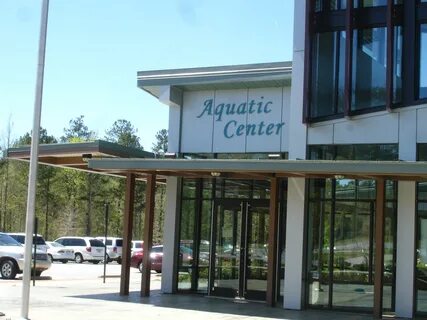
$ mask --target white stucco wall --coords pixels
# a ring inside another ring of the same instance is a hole
[[[407,107],[389,112],[385,111],[352,117],[348,119],[345,118],[311,124],[308,129],[307,145],[324,144],[378,144],[399,143],[405,150],[405,154],[398,152],[402,159],[415,159],[416,151],[416,143],[427,142],[427,104],[414,107]]]
[[[305,268],[303,264],[304,240],[305,192],[305,179],[297,178],[288,178],[288,185],[287,209],[286,230],[286,251],[285,255],[286,263],[284,285],[284,308],[298,310],[302,308],[303,294],[303,273]],[[304,48],[305,30],[304,25],[301,25],[301,21],[305,21],[305,1],[294,1],[294,46],[291,97],[290,119],[289,132],[289,159],[305,159],[306,153],[306,142],[307,132],[306,127],[302,122],[304,76]]]
[[[281,152],[288,151],[290,104],[290,87],[272,87],[268,88],[258,88],[231,90],[185,91],[183,97],[181,142],[181,153],[220,153]],[[254,129],[250,133],[246,131],[251,125]]]

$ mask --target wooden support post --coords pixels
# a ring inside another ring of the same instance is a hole
[[[126,177],[125,203],[124,207],[123,222],[123,238],[122,261],[121,267],[120,290],[120,296],[129,295],[130,267],[131,244],[133,227],[134,196],[135,192],[135,175],[129,172]]]
[[[277,289],[277,278],[278,248],[278,223],[279,219],[278,209],[279,187],[278,178],[274,177],[275,178],[271,178],[270,196],[269,219],[268,251],[268,259],[267,282],[267,286],[266,301],[267,305],[271,306],[275,306],[276,301]]]
[[[141,297],[148,297],[150,294],[150,285],[151,265],[150,254],[152,246],[153,230],[154,217],[155,199],[156,175],[150,173],[147,177],[145,218],[144,223],[144,237],[143,250],[144,254],[142,264],[143,262],[143,268],[141,286]]]
[[[374,318],[380,319],[382,318],[383,300],[383,284],[384,262],[384,220],[385,187],[385,183],[384,179],[376,179],[376,199],[375,222],[375,257],[374,290],[374,307],[373,314]]]

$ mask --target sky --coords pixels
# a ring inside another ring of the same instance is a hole
[[[125,119],[131,122],[137,130],[144,149],[150,151],[155,140],[156,132],[168,126],[168,107],[136,86],[137,71],[259,63],[292,60],[293,14],[294,0],[59,0],[50,0],[41,125],[51,136],[61,137],[70,120],[83,114],[85,123],[101,139],[117,119]],[[0,146],[5,146],[8,132],[14,141],[32,129],[42,0],[0,0]]]

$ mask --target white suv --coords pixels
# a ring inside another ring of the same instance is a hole
[[[34,246],[38,249],[46,253],[48,248],[45,241],[41,235],[39,234],[35,235],[33,235],[33,249],[34,247]],[[25,245],[25,233],[6,233],[20,243],[24,245]]]
[[[24,266],[24,253],[25,249],[22,244],[18,242],[14,239],[8,235],[4,233],[0,233],[0,274],[3,279],[14,279],[18,273],[22,273]],[[48,258],[48,254],[37,249],[36,256],[36,261],[35,275],[39,277],[41,273],[49,268],[51,264]]]
[[[108,262],[113,261],[117,261],[118,264],[121,264],[122,256],[122,252],[123,240],[122,238],[108,237],[105,239],[105,237],[97,237],[95,238],[99,240],[106,244],[107,251],[107,260]]]
[[[92,237],[85,237],[70,236],[66,237],[61,237],[53,241],[59,243],[64,246],[74,250],[74,259],[76,263],[81,263],[85,261],[89,261],[95,264],[97,264],[104,259],[105,246],[101,241]]]

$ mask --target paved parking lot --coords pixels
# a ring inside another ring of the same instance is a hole
[[[286,311],[280,308],[272,308],[260,303],[238,303],[228,300],[209,298],[199,295],[169,295],[160,293],[161,274],[152,273],[151,280],[151,298],[141,298],[139,294],[141,279],[141,275],[137,269],[131,268],[130,296],[124,297],[119,296],[119,276],[121,266],[115,263],[107,265],[107,274],[106,283],[102,283],[103,265],[83,264],[67,263],[69,264],[54,263],[50,269],[42,274],[42,279],[36,281],[36,287],[31,287],[30,310],[29,317],[33,320],[48,320],[55,319],[66,320],[77,319],[86,320],[145,319],[159,319],[212,320],[254,319],[325,320],[344,319],[359,320],[372,319],[372,315],[367,315],[310,311]],[[6,316],[0,316],[0,320],[15,320],[19,319],[21,307],[22,282],[19,278],[15,280],[0,280],[0,311]]]

